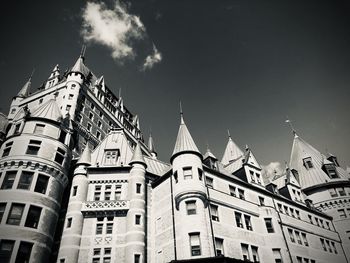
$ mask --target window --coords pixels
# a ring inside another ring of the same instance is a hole
[[[141,262],[140,258],[141,260],[141,255],[137,254],[134,254],[134,263],[139,263]]]
[[[244,191],[245,190],[239,189],[238,190],[238,194],[239,198],[245,200]]]
[[[140,225],[141,223],[141,215],[135,215],[135,225]]]
[[[26,154],[35,155],[37,155],[39,151],[41,143],[41,141],[34,140],[30,140],[29,143],[28,147],[27,148]]]
[[[294,209],[292,208],[290,208],[290,212],[293,218],[294,217],[295,217],[294,213]]]
[[[65,152],[63,149],[59,148],[57,148],[57,151],[55,157],[55,162],[60,163],[58,164],[62,164],[64,160]]]
[[[272,223],[272,219],[270,218],[266,218],[264,219],[265,221],[265,225],[268,233],[274,233],[274,229]]]
[[[297,243],[301,245],[302,243],[300,235],[300,232],[299,231],[295,231],[295,235],[296,237]]]
[[[41,174],[39,174],[38,177],[34,191],[42,194],[45,194],[46,192],[49,180],[49,177]]]
[[[93,256],[97,256],[101,255],[101,249],[99,248],[94,248],[93,252]]]
[[[250,170],[249,173],[250,171],[251,181],[254,182],[255,182],[254,172]]]
[[[307,238],[305,233],[301,233],[302,238],[305,246],[309,246]]]
[[[330,187],[329,192],[332,198],[333,197],[337,197],[338,195],[337,190],[336,192],[335,188],[331,188]]]
[[[308,215],[309,220],[312,225],[313,223],[312,216],[310,215]]]
[[[332,240],[331,243],[334,253],[337,254],[338,253],[334,242]]]
[[[19,182],[17,186],[17,189],[20,189],[29,190],[31,185],[34,173],[33,172],[23,171],[22,171]]]
[[[214,205],[210,205],[210,207],[211,217],[213,221],[219,221],[218,206]]]
[[[253,230],[251,222],[251,217],[247,215],[244,215],[244,219],[245,223],[247,229],[251,231]]]
[[[110,255],[111,253],[111,248],[104,248],[104,254],[106,255]]]
[[[19,225],[21,220],[24,208],[24,204],[21,204],[13,203],[10,210],[7,220],[7,224],[14,225]]]
[[[282,205],[281,204],[277,204],[278,206],[278,208],[279,212],[283,213]]]
[[[103,263],[110,263],[111,261],[111,257],[104,257],[103,259]]]
[[[13,143],[14,142],[8,142],[7,144],[6,142],[3,152],[2,157],[4,157],[9,156]]]
[[[35,206],[31,205],[29,209],[27,217],[25,222],[25,226],[28,227],[33,228],[37,228],[39,222],[42,209],[42,208]]]
[[[87,125],[87,130],[90,131],[91,131],[92,126],[89,122]]]
[[[136,193],[139,194],[141,193],[141,186],[143,186],[139,183],[137,183],[136,186]]]
[[[118,156],[119,156],[119,154],[118,150],[105,150],[105,156],[104,163],[107,165],[112,165],[116,164]]]
[[[338,175],[334,164],[325,164],[324,167],[324,169],[330,178],[336,178],[340,177]]]
[[[295,258],[297,258],[297,262],[300,263],[302,263],[302,258],[298,256]]]
[[[72,224],[72,218],[68,218],[67,221],[66,228],[70,228]]]
[[[248,261],[250,260],[249,253],[249,249],[248,251],[249,246],[246,244],[241,243],[241,247],[243,259],[244,261]]]
[[[40,124],[36,124],[34,130],[34,134],[43,134],[43,133],[45,126],[46,125]]]
[[[80,123],[81,123],[81,122],[83,118],[81,117],[83,116],[79,114],[78,116],[77,114],[77,122]]]
[[[295,210],[296,216],[298,219],[301,219],[300,214],[301,213],[297,210]]]
[[[2,220],[6,207],[6,203],[0,203],[0,225]]]
[[[101,137],[101,134],[98,130],[96,133],[97,140],[98,139],[102,138]]]
[[[190,233],[189,236],[190,240],[190,244],[191,254],[193,256],[200,256],[201,254],[200,236],[200,234],[198,233]]]
[[[111,200],[111,192],[109,191],[107,192],[105,192],[104,195],[104,200],[108,201]]]
[[[190,167],[187,167],[183,168],[183,170],[184,180],[191,179],[192,179],[192,168]]]
[[[339,217],[342,218],[342,219],[347,217],[346,213],[344,209],[338,209]]]
[[[76,196],[77,194],[77,192],[78,186],[73,186],[72,195],[72,196]]]
[[[340,187],[338,190],[340,196],[345,196],[346,195],[344,187]]]
[[[259,197],[259,202],[260,206],[265,206],[265,199],[263,197]]]
[[[321,244],[323,248],[324,251],[327,251],[326,244],[325,245],[325,240],[321,238],[320,237]]]
[[[216,256],[219,256],[224,255],[223,239],[219,238],[215,238],[215,244],[216,252]]]
[[[332,250],[330,246],[330,242],[327,240],[325,241],[328,249],[328,251],[332,253]]]
[[[17,172],[18,171],[7,171],[2,184],[1,189],[11,189],[13,185]]]
[[[295,243],[295,238],[293,232],[293,230],[292,229],[288,229],[288,231],[290,238],[291,242]]]
[[[101,235],[103,231],[103,224],[102,223],[98,223],[96,226],[96,235]]]
[[[206,183],[207,187],[212,188],[213,188],[213,178],[209,177],[206,177]]]
[[[236,224],[237,227],[243,228],[242,218],[242,214],[237,212],[235,212],[235,216]]]
[[[256,173],[256,177],[258,185],[259,184],[261,184],[261,178],[260,174]]]
[[[311,157],[306,157],[308,158],[304,158],[303,160],[304,166],[307,168],[305,169],[310,169],[314,167],[312,161]]]
[[[200,168],[198,168],[198,172],[199,180],[202,180],[203,172]]]
[[[115,200],[120,200],[121,198],[121,185],[116,185],[115,188]]]
[[[106,234],[112,234],[113,232],[113,223],[107,223],[106,228]]]
[[[71,109],[71,105],[66,105],[66,111],[69,111]]]
[[[66,131],[62,130],[60,132],[59,141],[64,144],[65,142],[66,137],[67,133]]]
[[[273,255],[274,255],[275,263],[280,263],[284,262],[282,260],[281,250],[279,249],[272,249]]]
[[[89,119],[92,120],[93,120],[94,115],[93,114],[91,111],[89,114]]]
[[[102,126],[102,122],[100,121],[98,121],[97,125],[100,129]]]
[[[20,244],[17,255],[15,263],[28,263],[30,259],[33,243],[25,242],[21,241]]]
[[[175,183],[178,183],[178,174],[176,170],[173,175],[174,177]]]
[[[253,261],[254,262],[259,262],[258,247],[254,246],[251,246]]]
[[[236,197],[236,188],[234,186],[230,185],[229,187],[230,195]]]
[[[285,214],[289,215],[289,211],[287,206],[284,206],[284,210]]]
[[[21,123],[19,123],[15,125],[15,129],[14,134],[18,134],[20,131]]]
[[[192,215],[196,214],[196,201],[187,201],[186,203],[187,215]]]
[[[10,261],[13,249],[15,242],[15,241],[10,240],[6,240],[2,239],[4,240],[0,240],[0,251],[1,259],[3,263],[10,263]]]
[[[97,185],[95,186],[94,199],[95,201],[99,201],[101,198],[101,185]]]

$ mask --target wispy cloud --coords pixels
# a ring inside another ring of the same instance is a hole
[[[154,44],[153,46],[153,52],[152,54],[147,56],[143,65],[142,70],[145,70],[153,68],[153,66],[157,63],[159,63],[162,59],[162,55],[157,49]]]
[[[279,162],[271,162],[267,165],[262,165],[262,172],[263,176],[270,179],[277,173],[277,174],[281,174],[283,172],[283,168],[281,163]]]

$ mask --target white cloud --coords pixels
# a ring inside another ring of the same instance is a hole
[[[86,6],[83,10],[83,27],[81,32],[85,41],[97,43],[107,46],[112,50],[112,56],[114,59],[135,58],[135,51],[131,45],[132,40],[139,40],[144,38],[146,34],[146,30],[139,17],[128,13],[126,6],[121,3],[120,1],[116,0],[114,8],[110,9],[102,2],[88,2]]]
[[[153,68],[153,66],[157,63],[159,63],[162,59],[162,55],[157,49],[154,44],[153,46],[153,52],[152,54],[147,56],[143,65],[142,70],[145,70]]]
[[[277,172],[277,174],[281,174],[282,173],[284,169],[281,163],[279,162],[272,162],[267,165],[262,165],[262,173],[266,178],[270,178],[271,179]]]

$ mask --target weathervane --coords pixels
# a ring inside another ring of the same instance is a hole
[[[285,121],[285,122],[289,124],[290,128],[295,136],[296,132],[293,126],[292,122],[288,117],[288,115]]]

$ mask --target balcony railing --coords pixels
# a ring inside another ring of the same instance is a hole
[[[84,215],[101,214],[117,214],[121,215],[126,214],[126,213],[129,208],[129,201],[127,200],[110,200],[106,201],[88,201],[83,203],[82,208],[82,212]]]

